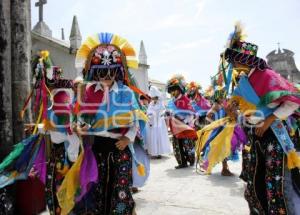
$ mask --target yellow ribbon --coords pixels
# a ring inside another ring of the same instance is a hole
[[[230,156],[231,152],[231,141],[234,131],[235,126],[235,122],[229,122],[223,130],[211,141],[210,145],[210,149],[208,154],[208,158],[209,164],[208,163],[207,173],[210,174],[212,169],[217,163],[221,162],[226,158]]]
[[[287,163],[288,169],[292,169],[297,167],[300,168],[300,158],[296,151],[295,152],[295,148],[294,150],[289,152],[287,155]]]
[[[84,156],[84,149],[81,141],[81,152],[74,164],[72,166],[66,174],[64,179],[57,193],[57,198],[59,205],[61,209],[61,215],[65,215],[69,214],[75,205],[75,198],[77,191],[77,190],[80,186],[80,170],[81,166]]]
[[[36,134],[37,132],[38,125],[41,119],[43,111],[43,104],[41,104],[39,112],[38,118],[35,124],[34,131],[33,129],[33,134]]]
[[[91,127],[93,128],[106,127],[108,128],[113,125],[117,125],[122,126],[128,125],[131,123],[132,123],[135,118],[138,119],[145,121],[149,120],[148,119],[146,115],[140,110],[135,110],[126,113],[122,113],[108,118],[100,119]]]

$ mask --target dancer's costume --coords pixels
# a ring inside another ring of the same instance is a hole
[[[150,103],[147,110],[147,115],[149,119],[149,120],[146,125],[146,147],[148,151],[148,153],[152,156],[156,156],[164,154],[169,154],[171,151],[170,145],[171,146],[168,134],[168,131],[166,123],[164,116],[165,112],[165,108],[163,104],[161,92],[155,86],[151,86],[149,95],[153,98],[153,97],[157,97],[158,99],[156,102],[152,101]]]
[[[72,81],[61,78],[62,72],[60,68],[52,66],[48,51],[42,51],[36,61],[36,66],[34,72],[34,77],[35,81],[34,88],[26,101],[23,109],[20,115],[23,115],[27,105],[30,101],[30,98],[34,96],[35,100],[33,109],[37,119],[33,134],[16,145],[13,150],[3,161],[0,165],[0,184],[1,188],[11,184],[18,180],[25,180],[29,178],[38,178],[44,184],[46,193],[37,194],[40,198],[33,201],[29,198],[23,200],[24,203],[29,205],[23,207],[23,213],[28,213],[31,204],[37,207],[33,209],[36,213],[45,208],[41,204],[45,199],[51,214],[59,213],[60,210],[56,196],[56,192],[73,162],[76,161],[79,151],[79,139],[77,135],[72,132],[70,128],[71,124],[73,107],[72,109]]]
[[[208,111],[210,110],[211,106],[210,102],[201,94],[200,89],[201,91],[201,86],[195,82],[190,82],[187,86],[187,95],[191,100],[191,102],[192,106],[196,113],[197,117],[197,119],[195,123],[198,130],[204,126],[205,124],[205,118]]]
[[[177,89],[180,91],[180,95],[176,98],[172,98],[169,102],[167,108],[170,114],[169,119],[169,125],[171,132],[173,135],[173,148],[176,160],[180,166],[186,166],[188,162],[191,166],[194,165],[195,160],[195,156],[194,141],[196,140],[197,136],[196,132],[194,128],[194,122],[195,112],[191,104],[190,99],[185,95],[186,89],[185,79],[181,76],[175,76],[167,82],[167,89],[169,93]]]
[[[107,75],[116,74],[115,81],[110,89],[106,89],[98,82],[91,82],[86,87],[79,110],[80,122],[89,127],[88,131],[83,135],[84,148],[85,149],[81,166],[78,185],[83,192],[78,194],[73,191],[71,200],[79,201],[75,208],[75,212],[79,214],[83,213],[104,214],[132,214],[135,204],[130,191],[132,183],[132,171],[139,171],[139,176],[146,178],[148,175],[143,165],[136,159],[140,156],[136,154],[144,150],[140,147],[136,152],[133,144],[141,131],[144,127],[147,117],[140,109],[134,93],[130,88],[140,92],[130,82],[128,68],[136,68],[138,64],[135,57],[135,52],[131,45],[125,39],[113,34],[107,33],[100,33],[89,37],[77,52],[76,61],[76,66],[83,68],[85,80],[90,82],[98,78],[103,78],[103,72]],[[132,142],[121,152],[115,145],[121,136],[125,136]],[[72,178],[65,183],[64,190],[61,189],[59,195],[64,194],[69,192],[68,181],[72,182]],[[70,211],[73,208],[69,206],[69,202],[61,202],[66,210]],[[93,158],[84,154],[87,150],[95,156]],[[132,161],[136,166],[132,169]]]
[[[297,127],[298,111],[300,103],[300,97],[299,90],[294,86],[269,67],[264,60],[256,56],[258,47],[254,44],[243,41],[241,28],[238,24],[231,35],[228,47],[221,57],[231,64],[238,63],[250,67],[251,69],[247,76],[241,75],[239,82],[233,93],[232,100],[238,105],[246,120],[244,124],[245,130],[251,147],[249,152],[244,151],[243,168],[241,177],[247,184],[245,192],[245,197],[248,202],[251,214],[300,214],[300,176],[299,172],[300,164],[300,158],[295,149],[295,145],[299,144],[299,128]],[[256,136],[255,131],[256,125],[272,114],[277,118],[265,132],[262,137]]]
[[[201,116],[205,115],[207,112],[211,107],[211,105],[209,101],[201,94],[200,89],[201,91],[201,87],[198,83],[191,81],[187,86],[187,96],[191,99],[191,103],[193,107],[197,114],[198,114]]]
[[[211,115],[209,120],[212,120],[210,124],[206,126],[202,129],[198,131],[198,139],[196,143],[197,166],[200,165],[202,169],[206,171],[207,174],[211,174],[213,167],[220,162],[227,160],[237,161],[239,159],[238,152],[242,150],[243,146],[246,142],[246,136],[241,127],[237,122],[235,118],[231,118],[227,116],[225,111],[224,106],[226,106],[225,97],[226,99],[226,93],[222,87],[218,87],[213,94],[212,99],[215,103],[213,105],[212,109],[206,114]]]
[[[225,117],[226,115],[226,113],[224,107],[225,106],[227,105],[226,98],[227,94],[225,89],[222,87],[219,86],[214,88],[217,88],[215,89],[211,98],[213,104],[211,108],[207,111],[206,116],[208,121],[215,121]]]

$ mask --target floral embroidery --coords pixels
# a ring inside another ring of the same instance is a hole
[[[286,214],[286,208],[284,196],[282,192],[283,186],[283,179],[284,157],[285,155],[282,149],[275,136],[270,129],[266,133],[263,138],[257,138],[250,129],[245,129],[248,130],[248,135],[253,138],[249,138],[251,146],[251,149],[249,153],[243,153],[243,168],[241,176],[247,183],[247,186],[245,192],[245,197],[249,204],[250,213],[259,214]],[[261,162],[265,162],[265,167],[263,172],[260,171],[256,172],[257,165],[257,161]],[[260,199],[263,198],[263,193],[266,193],[265,199],[267,204],[263,206],[264,202],[260,202]],[[265,183],[266,185],[265,191],[261,189],[263,188],[255,185]],[[264,180],[257,181],[257,177]],[[248,159],[250,153],[251,155],[251,160]],[[256,197],[261,197],[259,199]]]
[[[173,142],[172,140],[174,152],[176,160],[177,160],[178,164],[186,164],[186,162],[188,162],[192,165],[194,164],[195,160],[195,154],[194,145],[194,141],[190,139],[178,139],[174,137],[173,138]],[[180,150],[180,147],[182,147],[182,150]]]
[[[116,212],[121,214],[126,208],[126,205],[123,203],[118,203],[116,207]]]
[[[125,215],[133,214],[132,213],[134,206],[134,201],[132,195],[130,191],[130,187],[132,184],[132,161],[131,154],[130,150],[127,148],[122,151],[110,152],[109,154],[103,153],[98,153],[94,151],[98,164],[102,164],[98,168],[98,172],[99,181],[91,191],[91,196],[93,196],[95,204],[89,207],[89,214],[102,214]],[[75,214],[86,214],[86,208],[79,211],[74,211]]]
[[[123,190],[119,192],[119,195],[118,195],[121,200],[124,200],[127,196],[125,192],[125,190],[124,192]]]

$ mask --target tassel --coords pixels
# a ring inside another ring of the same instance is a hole
[[[138,163],[137,167],[137,171],[139,176],[146,176],[145,169],[144,165],[140,163]]]
[[[290,151],[287,155],[287,161],[288,169],[292,169],[296,167],[300,168],[300,158],[295,150]]]

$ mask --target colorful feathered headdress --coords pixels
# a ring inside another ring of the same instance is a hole
[[[226,48],[234,48],[238,46],[238,44],[245,41],[246,35],[244,32],[244,28],[241,22],[237,22],[234,27],[234,31],[230,33],[227,43]]]
[[[256,44],[250,43],[245,41],[246,36],[244,32],[242,24],[239,22],[237,22],[234,30],[230,35],[227,43],[225,52],[221,54],[222,58],[227,60],[228,62],[233,63],[239,63],[243,65],[246,65],[252,68],[256,68],[260,70],[263,70],[268,67],[266,61],[256,56],[257,55],[258,47]]]
[[[209,98],[213,96],[214,92],[213,86],[210,86],[205,90],[204,95],[205,97],[209,97]]]
[[[77,52],[75,63],[76,68],[82,69],[85,77],[91,76],[91,74],[87,74],[93,69],[97,69],[110,68],[108,69],[117,68],[121,68],[118,70],[128,74],[128,68],[138,68],[138,62],[136,58],[136,54],[134,49],[129,42],[125,39],[117,35],[109,33],[99,33],[92,36],[89,36]]]
[[[184,76],[180,75],[174,75],[169,81],[168,79],[167,86],[167,90],[169,93],[175,89],[179,89],[182,93],[185,93],[186,91],[186,84],[187,86]]]
[[[214,91],[212,98],[213,101],[216,102],[217,102],[226,98],[227,95],[226,91],[224,87],[218,86]]]
[[[193,81],[191,82],[187,85],[187,94],[190,95],[194,95],[196,93],[201,93],[199,92],[202,88],[201,85]]]

